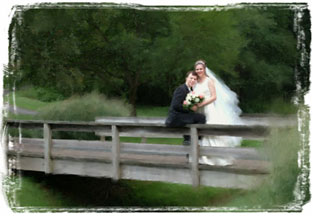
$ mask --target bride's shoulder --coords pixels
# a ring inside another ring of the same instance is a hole
[[[207,77],[206,80],[209,84],[214,84],[215,83],[214,79],[210,78],[212,77]]]

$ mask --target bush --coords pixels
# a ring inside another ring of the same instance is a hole
[[[53,88],[47,88],[28,86],[27,85],[19,88],[17,93],[19,96],[29,98],[38,100],[44,102],[48,102],[64,100],[65,98],[64,96],[55,89]]]
[[[57,101],[64,100],[65,98],[65,97],[54,89],[52,88],[43,88],[37,87],[36,89],[36,93],[37,99],[42,101],[45,102]]]
[[[115,99],[109,99],[104,96],[94,92],[83,96],[74,96],[66,100],[60,102],[56,102],[50,105],[38,110],[40,112],[37,116],[38,119],[47,120],[74,121],[94,121],[95,117],[102,116],[130,116],[130,106],[119,100]]]
[[[33,99],[37,99],[38,95],[37,97],[37,92],[35,88],[31,86],[25,86],[21,87],[19,90],[18,88],[18,92],[15,93],[18,93],[19,96],[24,97],[30,98]]]
[[[114,99],[110,99],[98,93],[94,92],[83,96],[74,96],[66,100],[60,102],[56,102],[49,105],[38,110],[38,114],[36,115],[36,119],[44,120],[67,121],[94,121],[96,117],[101,116],[130,116],[130,106],[120,100]],[[62,133],[55,133],[59,135],[53,138],[90,139],[99,139],[99,137],[91,136],[81,136],[78,134],[85,134],[83,133],[74,133],[64,132]]]
[[[266,209],[279,209],[283,210],[284,206],[288,205],[294,201],[298,195],[294,193],[297,186],[298,175],[302,172],[298,166],[298,152],[300,148],[300,137],[296,127],[293,128],[273,129],[268,139],[264,142],[264,146],[260,150],[271,163],[270,173],[263,185],[251,191],[247,191],[245,195],[236,199],[229,205],[247,208]]]

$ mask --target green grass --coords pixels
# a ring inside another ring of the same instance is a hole
[[[42,173],[34,172],[21,172],[21,175],[10,177],[9,181],[16,184],[15,189],[11,187],[11,192],[7,191],[10,206],[14,209],[18,207],[39,207],[48,209],[51,208],[89,208],[118,206],[125,207],[164,207],[168,206],[175,207],[209,207],[222,206],[237,196],[243,193],[243,190],[206,187],[202,187],[195,188],[189,185],[176,184],[160,182],[122,180],[115,182],[105,178],[99,178],[83,177],[68,175],[46,175]],[[20,187],[17,186],[19,181],[21,181]]]
[[[168,111],[169,107],[168,106],[164,107],[156,106],[147,106],[139,105],[141,106],[137,106],[137,116],[140,117],[166,117],[168,115]]]
[[[50,104],[51,103],[45,102],[39,101],[39,100],[23,96],[23,92],[21,91],[16,91],[15,95],[15,99],[16,105],[17,107],[26,109],[36,111]],[[9,104],[12,105],[14,104],[13,95],[13,93],[9,93],[4,99],[5,102],[9,101]]]
[[[254,140],[242,140],[241,145],[241,147],[253,147],[257,148],[262,146],[263,142],[262,141]]]
[[[9,205],[14,208],[17,207],[40,207],[49,208],[56,207],[69,206],[73,205],[73,202],[65,196],[50,188],[47,188],[35,180],[34,176],[28,175],[24,175],[23,177],[17,176],[13,176],[7,177],[6,181],[10,181],[10,184],[16,185],[10,189],[12,191],[7,191],[8,201],[9,199]]]
[[[195,188],[190,185],[177,184],[160,182],[138,181],[125,181],[125,183],[132,192],[132,198],[140,203],[133,203],[141,206],[146,207],[179,206],[199,207],[218,206],[222,206],[237,195],[242,193],[243,190],[206,187],[201,186],[197,188]]]

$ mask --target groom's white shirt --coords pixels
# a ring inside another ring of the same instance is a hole
[[[190,93],[191,89],[185,82],[185,84],[187,87]]]

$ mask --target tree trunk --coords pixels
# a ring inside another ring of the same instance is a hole
[[[129,77],[129,84],[130,88],[129,95],[129,101],[131,105],[131,116],[137,116],[136,107],[137,91],[139,84],[139,79],[140,73],[138,72],[136,72],[134,77]]]

